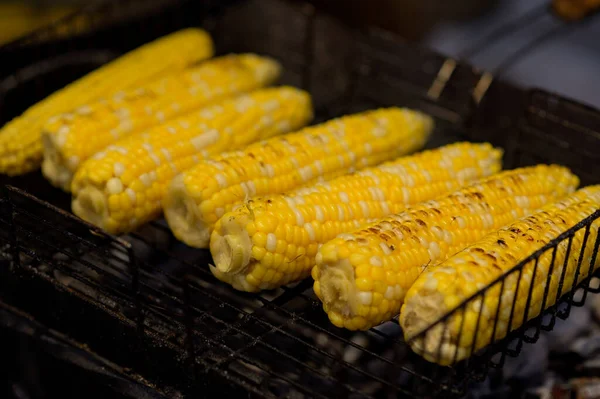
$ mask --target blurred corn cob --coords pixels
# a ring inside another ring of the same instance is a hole
[[[595,220],[591,226],[583,254],[585,227],[574,235],[568,259],[567,252],[568,240],[564,240],[557,248],[553,265],[553,249],[547,250],[539,259],[534,276],[534,262],[529,262],[523,267],[521,277],[517,269],[512,270],[518,263],[585,218],[600,209],[600,186],[592,186],[581,190],[561,201],[545,207],[538,212],[486,236],[479,241],[440,264],[428,268],[408,291],[399,319],[405,335],[414,350],[430,361],[448,365],[471,356],[472,347],[476,351],[496,340],[505,337],[509,331],[520,327],[525,322],[539,315],[542,310],[555,304],[556,300],[573,288],[580,255],[582,259],[577,280],[578,284],[600,265],[600,255],[591,266],[592,254],[600,225],[600,219]],[[458,311],[446,321],[435,326],[426,336],[413,339],[420,332],[454,309],[461,303],[494,281],[503,274],[507,275],[503,284],[499,281],[483,295],[470,300],[464,311]],[[561,292],[558,292],[561,278],[564,279]],[[513,319],[509,320],[514,305]]]
[[[406,292],[426,266],[440,262],[476,241],[486,234],[532,212],[541,206],[572,192],[578,184],[578,179],[564,167],[541,165],[502,172],[451,194],[410,208],[403,212],[383,219],[350,234],[343,234],[321,246],[312,272],[315,293],[322,300],[324,309],[334,325],[353,330],[367,329],[390,319],[399,312]]]
[[[421,113],[404,109],[388,108],[342,117],[289,135],[254,144],[239,152],[229,153],[200,164],[174,179],[165,201],[164,211],[169,225],[176,237],[190,246],[204,248],[208,247],[212,229],[219,218],[250,197],[282,193],[322,180],[330,179],[363,167],[377,164],[383,161],[420,149],[428,138],[433,126],[433,119]]]
[[[50,117],[66,112],[113,92],[117,88],[124,89],[140,85],[169,73],[178,73],[192,64],[211,57],[213,53],[213,46],[211,38],[205,31],[198,29],[186,29],[161,38],[140,47],[101,67],[72,83],[29,108],[20,116],[7,123],[0,131],[0,174],[16,175],[26,173],[38,168],[42,160],[42,145],[41,136],[43,127]]]
[[[49,181],[65,190],[70,192],[70,184],[74,173],[81,163],[98,151],[125,136],[159,124],[218,100],[265,86],[274,82],[280,74],[280,65],[271,59],[250,54],[222,56],[176,74],[167,76],[146,86],[124,92],[120,92],[112,98],[80,107],[75,112],[54,117],[44,129],[43,137],[44,149],[43,173]]]
[[[221,102],[152,129],[148,132],[126,137],[85,161],[75,175],[72,185],[73,195],[72,209],[76,215],[114,234],[128,232],[160,215],[161,203],[169,183],[174,176],[198,163],[202,158],[244,146],[249,143],[300,128],[308,123],[312,117],[311,97],[304,91],[289,87],[260,90]]]
[[[567,20],[573,21],[581,19],[594,12],[600,7],[600,0],[553,0],[552,4],[555,11],[558,15]]]
[[[214,275],[239,290],[253,292],[263,289],[273,289],[309,276],[314,263],[318,247],[341,233],[351,231],[367,223],[390,214],[399,212],[407,206],[431,199],[455,190],[471,181],[496,173],[501,169],[502,152],[488,144],[457,143],[452,145],[402,158],[371,168],[301,189],[286,195],[280,195],[250,200],[243,206],[219,219],[211,236],[210,248],[215,264],[211,269]]]

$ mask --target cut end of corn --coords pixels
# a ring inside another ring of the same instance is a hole
[[[398,212],[413,204],[432,199],[461,187],[478,178],[491,175],[500,170],[502,152],[489,144],[457,143],[404,157],[334,179],[301,188],[284,195],[274,195],[263,198],[255,197],[237,209],[222,216],[216,224],[211,239],[211,252],[214,259],[230,254],[229,244],[223,241],[226,235],[232,240],[252,241],[245,246],[251,257],[240,267],[222,267],[219,271],[219,278],[223,281],[243,281],[236,284],[236,288],[253,292],[262,289],[274,289],[307,277],[314,264],[319,246],[335,237],[392,213]],[[327,268],[325,274],[332,272],[331,283],[324,287],[333,293],[327,296],[333,298],[352,289],[351,278],[344,279],[337,268]],[[349,302],[354,298],[354,293],[348,293]],[[224,264],[229,265],[228,259]]]
[[[103,229],[108,230],[107,225],[107,220],[109,220],[109,211],[106,196],[104,192],[98,188],[90,185],[83,188],[72,201],[72,208],[74,213],[83,219]]]
[[[323,302],[323,307],[334,324],[350,329],[364,330],[389,320],[400,311],[406,292],[425,269],[446,259],[481,238],[486,234],[532,212],[542,206],[572,192],[578,184],[578,179],[566,168],[555,165],[537,165],[503,172],[481,180],[469,186],[431,201],[421,203],[367,225],[351,233],[342,234],[320,247],[313,272],[315,293]],[[338,296],[339,292],[356,294],[349,299]],[[339,269],[345,273],[333,273],[327,269]],[[344,272],[350,264],[354,274]],[[343,274],[349,282],[339,279]]]
[[[593,249],[600,227],[600,219],[593,222],[589,229],[589,236],[585,242],[586,228],[579,229],[572,238],[572,245],[567,259],[568,239],[563,240],[556,248],[545,251],[537,260],[524,264],[520,272],[513,268],[526,258],[600,208],[600,185],[584,188],[557,202],[545,206],[535,213],[487,235],[480,240],[443,262],[429,268],[419,277],[408,291],[399,319],[406,339],[413,350],[432,362],[447,365],[463,360],[496,340],[504,338],[510,331],[520,327],[525,322],[535,317],[583,280],[600,265],[600,257],[591,265]],[[505,280],[485,288],[503,274]],[[453,311],[453,315],[441,322],[441,318]],[[470,300],[461,308],[462,303],[474,295],[479,295]],[[418,336],[426,330],[426,334]]]
[[[168,193],[165,197],[163,207],[165,217],[174,236],[179,240],[193,247],[199,247],[206,246],[210,239],[207,227],[202,219],[192,193],[188,192],[187,187],[184,183],[184,175],[180,174],[171,182]]]
[[[258,287],[254,287],[246,281],[245,275],[248,269],[253,267],[253,263],[251,263],[252,253],[252,241],[250,236],[244,228],[245,225],[250,222],[250,215],[242,213],[236,216],[234,211],[224,216],[217,224],[215,231],[213,231],[210,242],[210,248],[213,255],[215,266],[211,268],[212,273],[219,279],[231,285],[236,289],[248,292],[253,292],[258,291]]]
[[[75,174],[72,184],[74,212],[79,216],[100,226],[110,233],[117,234],[129,232],[159,216],[163,208],[165,196],[174,178],[208,157],[286,132],[304,125],[312,114],[310,96],[304,91],[290,87],[278,87],[258,90],[215,104],[153,128],[146,132],[125,137],[86,160]],[[181,199],[177,184],[181,185],[181,180],[175,179],[173,200],[166,203],[175,210],[169,212],[168,221],[175,230],[178,224],[197,226],[195,212],[185,198]],[[103,193],[109,212],[92,215],[95,209],[104,209],[94,200],[91,206],[85,206],[90,200],[84,197],[81,203],[78,196],[86,193],[86,187]],[[200,184],[185,186],[185,192],[193,198],[203,190],[204,179]],[[208,242],[208,236],[202,240]]]
[[[0,129],[0,174],[15,175],[27,173],[40,167],[43,157],[42,132],[49,118],[68,112],[79,106],[92,102],[114,91],[116,87],[124,90],[141,85],[170,73],[176,73],[199,61],[209,58],[213,55],[213,43],[209,34],[201,29],[189,28],[164,36],[131,51],[75,81],[27,109],[22,115],[12,120]],[[51,166],[46,166],[46,170],[50,172],[54,171]]]
[[[281,66],[273,59],[252,54],[232,54],[215,58],[133,89],[117,92],[101,100],[82,106],[67,114],[58,115],[50,119],[43,130],[44,156],[42,171],[45,177],[54,185],[70,192],[71,179],[82,163],[101,150],[123,138],[174,120],[181,116],[231,97],[258,89],[273,83],[281,74]]]
[[[194,215],[202,215],[202,222],[186,226],[173,225],[167,216],[169,224],[180,240],[189,245],[205,248],[209,245],[208,240],[200,244],[199,239],[210,236],[215,224],[219,219],[249,198],[285,193],[321,181],[327,181],[340,176],[420,149],[430,135],[433,124],[432,118],[416,111],[391,107],[374,110],[330,120],[322,124],[309,127],[283,137],[277,137],[251,145],[238,152],[225,154],[212,158],[210,162],[202,162],[184,173],[184,183],[187,187],[185,191],[178,189],[172,195],[193,197],[197,208]],[[296,277],[307,276],[309,270],[307,265],[315,254],[298,253],[286,260]],[[285,254],[279,253],[275,261],[278,265],[282,259],[293,252],[297,243],[285,247]],[[272,270],[264,275],[269,279],[289,275],[278,271]],[[180,213],[179,221],[195,220]],[[288,281],[287,277],[279,281],[272,281],[273,286]],[[298,231],[298,237],[310,233]],[[186,238],[186,231],[192,234],[190,239]],[[177,204],[183,200],[170,201]]]
[[[317,296],[322,300],[323,304],[328,310],[328,316],[330,320],[336,327],[354,330],[368,329],[368,327],[362,327],[367,323],[360,318],[351,317],[358,312],[359,307],[357,301],[357,289],[355,283],[355,276],[353,267],[348,259],[344,259],[333,267],[325,267],[320,270],[318,281],[315,282],[314,289]],[[312,269],[316,272],[316,268]]]
[[[64,157],[57,142],[58,137],[53,135],[43,135],[42,139],[44,150],[44,156],[42,164],[42,172],[49,182],[53,185],[66,191],[70,191],[70,186],[74,173],[74,169],[68,168],[69,160]],[[78,160],[71,160],[71,163],[79,163]]]

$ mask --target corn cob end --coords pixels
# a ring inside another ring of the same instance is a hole
[[[189,195],[187,188],[184,182],[184,175],[181,174],[174,178],[169,186],[168,195],[165,196],[163,209],[164,215],[172,232],[177,239],[183,242],[187,245],[198,248],[206,248],[209,246],[210,234],[208,227],[199,213],[198,207],[193,196]]]
[[[357,313],[358,305],[355,300],[357,291],[354,282],[354,271],[349,261],[345,258],[332,267],[314,267],[312,273],[315,281],[313,287],[315,293],[323,303],[323,307],[327,313],[330,320],[336,327],[352,330],[366,330],[370,326],[366,326],[366,320],[359,316],[351,317]]]
[[[398,321],[402,324],[405,341],[408,342],[414,352],[420,355],[427,360],[445,366],[451,365],[456,348],[452,345],[448,345],[449,332],[444,323],[438,323],[430,328],[430,324],[429,320],[439,320],[448,311],[444,305],[444,297],[437,291],[431,290],[427,294],[419,298],[418,305],[412,300],[407,309],[407,303],[403,304]],[[429,329],[425,337],[418,337],[419,334],[428,328]],[[459,358],[464,354],[459,353]]]
[[[250,215],[243,213],[236,214],[232,213],[223,216],[217,223],[210,239],[210,249],[216,266],[211,266],[211,270],[214,276],[220,280],[229,284],[235,289],[248,292],[257,292],[260,288],[257,286],[249,283],[246,279],[246,272],[248,268],[252,266],[252,244],[251,238],[245,227],[250,221]]]
[[[77,216],[99,227],[112,233],[111,229],[107,222],[109,220],[108,215],[109,211],[105,193],[97,187],[92,185],[84,187],[72,201],[72,210]]]
[[[268,85],[271,84],[280,77],[283,69],[281,64],[273,58],[265,56],[249,53],[243,54],[238,57],[239,61],[247,67],[248,69],[253,70],[258,81],[264,82]]]
[[[68,192],[70,189],[71,182],[74,174],[73,170],[78,166],[79,160],[74,157],[68,160],[63,156],[57,141],[57,136],[44,132],[42,135],[42,139],[44,155],[42,163],[42,172],[43,174],[51,184]]]

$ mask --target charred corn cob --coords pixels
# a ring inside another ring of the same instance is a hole
[[[16,175],[29,172],[39,167],[42,160],[42,145],[41,136],[43,127],[50,117],[66,112],[113,92],[118,88],[124,89],[134,87],[169,73],[178,73],[192,64],[212,56],[213,46],[211,38],[205,31],[198,29],[187,29],[172,34],[142,46],[105,65],[53,94],[29,108],[20,116],[7,123],[0,131],[0,174]]]
[[[400,320],[405,336],[415,351],[430,361],[448,365],[471,356],[472,348],[476,351],[501,338],[527,321],[539,315],[543,308],[551,306],[562,296],[600,266],[600,255],[591,265],[591,258],[600,225],[600,218],[591,225],[583,254],[582,249],[585,236],[585,228],[575,233],[565,269],[568,239],[559,245],[552,265],[553,250],[549,250],[540,256],[536,270],[534,262],[529,262],[523,267],[520,278],[517,269],[511,270],[521,261],[574,225],[600,208],[600,186],[592,186],[578,191],[566,199],[545,207],[536,213],[488,235],[442,263],[427,269],[408,291],[400,316]],[[446,321],[435,326],[426,336],[413,339],[416,335],[503,274],[507,275],[503,286],[499,281],[483,295],[470,300],[464,311],[457,312]],[[580,255],[582,260],[576,283],[575,277]],[[563,279],[562,292],[558,292],[561,278]],[[514,302],[513,320],[509,319]],[[543,300],[546,290],[548,296]]]
[[[234,148],[239,148],[251,142],[300,128],[312,118],[311,98],[306,92],[289,87],[258,90],[220,103],[152,129],[148,132],[126,137],[85,161],[75,175],[72,185],[73,196],[72,207],[75,214],[111,233],[121,233],[131,231],[142,224],[159,216],[161,211],[161,203],[169,183],[174,176],[199,162],[202,158]]]
[[[146,86],[120,93],[112,98],[80,107],[74,112],[54,117],[46,126],[43,133],[44,155],[42,170],[46,178],[55,185],[69,191],[73,175],[80,164],[95,153],[126,135],[134,133],[169,120],[218,100],[265,86],[271,83],[280,75],[280,65],[271,59],[250,54],[222,56],[176,74],[170,75]]]
[[[565,168],[553,165],[538,166],[505,171],[438,199],[423,203],[364,227],[350,234],[343,234],[323,245],[316,256],[316,264],[312,272],[315,293],[321,300],[331,322],[336,326],[354,330],[363,330],[389,320],[400,311],[406,292],[426,266],[435,264],[444,260],[490,232],[532,212],[546,203],[570,193],[577,187],[578,179]]]
[[[372,165],[419,149],[429,136],[433,123],[431,118],[421,113],[404,109],[388,108],[342,117],[289,135],[254,144],[239,152],[226,154],[201,163],[174,179],[166,198],[164,210],[169,225],[176,237],[190,246],[204,248],[208,247],[212,229],[219,218],[250,197],[281,193],[325,179],[333,178],[360,168]]]
[[[313,266],[318,247],[341,233],[347,232],[392,213],[398,213],[406,207],[453,191],[473,180],[498,172],[501,168],[502,151],[487,144],[459,143],[406,157],[298,190],[287,195],[280,195],[250,200],[243,206],[225,215],[219,219],[211,236],[210,248],[215,264],[211,269],[214,275],[239,290],[252,292],[264,289],[272,289],[308,277]]]

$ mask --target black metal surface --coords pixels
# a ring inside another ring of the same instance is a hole
[[[160,392],[148,386],[148,382],[141,377],[97,355],[81,344],[58,332],[49,329],[18,309],[0,301],[0,334],[3,338],[0,344],[3,356],[3,363],[12,367],[7,368],[0,383],[0,396],[4,398],[39,398],[64,397],[65,392],[69,392],[69,397],[107,398],[119,398],[162,399],[175,396],[178,392],[173,390]]]
[[[134,233],[116,239],[60,209],[69,209],[69,196],[47,185],[38,172],[19,178],[0,177],[1,184],[10,184],[0,198],[0,294],[4,300],[32,315],[38,322],[62,332],[120,366],[131,369],[156,384],[193,397],[206,395],[207,390],[231,388],[231,394],[264,397],[370,397],[461,396],[470,380],[484,379],[489,367],[501,367],[506,356],[517,356],[524,342],[535,342],[541,330],[552,328],[557,318],[567,318],[569,306],[582,304],[586,296],[566,295],[564,305],[552,307],[549,325],[538,318],[474,358],[452,368],[435,366],[412,352],[404,342],[397,322],[390,322],[366,332],[350,332],[332,327],[313,294],[310,281],[256,295],[240,293],[217,281],[208,270],[210,255],[177,242],[162,221],[153,222]],[[275,0],[247,1],[221,12],[201,9],[216,2],[180,1],[172,11],[175,15],[192,7],[200,11],[184,15],[186,23],[165,17],[143,29],[137,23],[121,22],[129,44],[115,43],[118,35],[101,38],[95,33],[74,36],[79,50],[120,52],[185,24],[202,25],[212,32],[219,53],[251,51],[273,55],[285,66],[282,82],[307,88],[314,96],[318,121],[349,112],[393,104],[421,109],[435,117],[438,126],[428,148],[459,140],[489,141],[505,148],[505,167],[553,161],[571,167],[584,184],[600,182],[596,166],[600,165],[600,112],[542,91],[525,91],[432,52],[413,47],[382,31],[355,31],[308,7]],[[56,88],[43,86],[33,94],[22,75],[6,77],[13,82],[9,90],[0,91],[0,114],[4,121]],[[95,65],[43,69],[41,59],[31,56],[37,62],[18,66],[34,71],[38,84],[51,74],[56,81],[66,83]],[[107,13],[99,30],[127,7],[113,5],[109,14],[105,5],[97,9],[100,15]],[[62,49],[60,41],[34,42],[49,57]],[[29,41],[0,48],[1,57],[13,51],[28,51]],[[19,107],[7,108],[8,98],[20,99]],[[591,218],[576,227],[585,229],[592,222]],[[560,238],[569,242],[573,229]],[[583,281],[591,293],[599,290]]]

